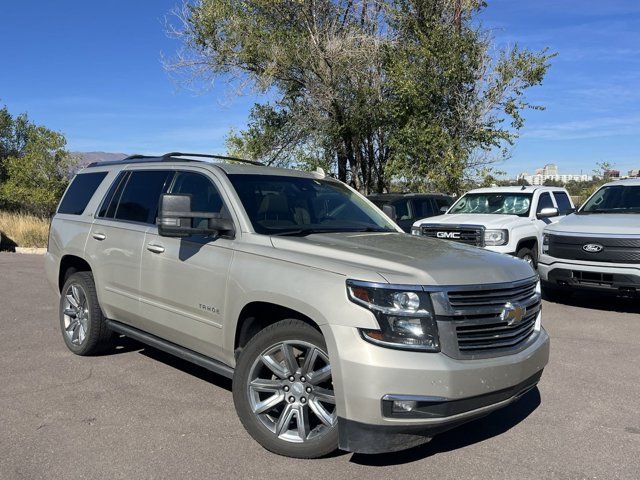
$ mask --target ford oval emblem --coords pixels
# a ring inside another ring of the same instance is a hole
[[[604,248],[602,245],[594,243],[590,243],[588,244],[584,244],[582,248],[585,252],[590,253],[597,253],[601,252]]]

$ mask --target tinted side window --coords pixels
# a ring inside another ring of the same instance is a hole
[[[418,200],[418,199],[414,200],[415,209],[416,213],[416,218],[423,218],[433,216],[437,213],[434,210],[434,205],[432,199],[427,198]]]
[[[191,205],[193,211],[212,213],[225,213],[222,198],[211,180],[201,174],[190,172],[178,172],[170,192],[176,194],[189,194],[192,196]],[[193,221],[193,228],[206,228],[208,219],[195,218]]]
[[[554,192],[554,194],[560,215],[566,215],[570,213],[573,209],[571,205],[570,200],[568,196],[565,192]]]
[[[536,213],[540,213],[542,209],[547,208],[554,208],[553,202],[551,198],[551,195],[547,192],[545,192],[540,195],[538,202],[538,206],[536,212]]]
[[[85,173],[76,175],[64,196],[58,209],[58,213],[66,214],[81,215],[98,187],[106,176],[108,172],[94,172],[92,173]]]
[[[447,207],[448,208],[452,205],[453,201],[451,198],[443,197],[437,197],[439,198],[435,198],[435,201],[438,209],[438,213],[440,213],[440,209],[443,207]]]
[[[164,170],[162,171],[135,171],[131,172],[116,209],[114,219],[154,224],[157,212],[160,195],[165,191],[172,176],[173,172]]]
[[[129,172],[121,172],[112,184],[103,200],[98,213],[98,217],[102,217],[113,218],[115,211],[117,205],[123,189],[126,184]]]
[[[408,200],[402,200],[394,203],[393,206],[395,207],[396,211],[397,220],[407,220],[411,218],[410,206]]]

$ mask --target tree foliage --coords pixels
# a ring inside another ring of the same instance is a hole
[[[177,13],[180,23],[172,26],[172,32],[183,40],[185,48],[169,68],[187,68],[198,78],[230,77],[268,94],[272,101],[254,106],[247,129],[230,134],[228,144],[231,151],[264,161],[306,166],[327,165],[341,179],[366,192],[388,190],[394,180],[420,190],[428,186],[451,192],[460,191],[466,174],[505,154],[523,126],[525,109],[540,108],[525,101],[525,90],[542,82],[552,57],[547,51],[533,52],[515,47],[496,53],[490,34],[477,21],[478,13],[487,6],[480,0],[196,0]]]
[[[25,114],[13,118],[6,108],[0,109],[0,205],[4,208],[32,213],[41,216],[47,216],[52,214],[69,181],[69,174],[77,160],[65,149],[66,141],[63,135],[41,126],[36,125],[29,121]]]

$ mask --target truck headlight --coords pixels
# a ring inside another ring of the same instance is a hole
[[[347,280],[347,294],[351,301],[371,311],[375,316],[379,325],[379,330],[360,329],[360,333],[364,339],[374,344],[390,348],[435,352],[440,351],[438,329],[429,294],[418,287],[409,286],[405,289],[359,281]]]
[[[500,229],[501,230],[493,230],[485,230],[484,237],[485,245],[490,246],[497,246],[504,245],[508,243],[508,231]]]
[[[543,233],[542,250],[543,254],[544,253],[548,252],[549,248],[549,236],[547,233]]]
[[[411,230],[411,234],[416,236],[420,236],[421,234],[421,229],[420,227],[412,226]]]

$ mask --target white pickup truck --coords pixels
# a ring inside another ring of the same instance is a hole
[[[533,268],[537,268],[537,262],[541,252],[543,227],[576,210],[566,190],[558,187],[514,186],[486,188],[471,190],[458,200],[442,215],[416,221],[411,230],[413,235],[434,237],[473,245],[497,252],[512,255],[527,261]]]

